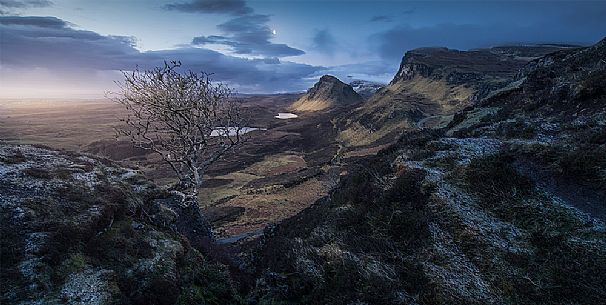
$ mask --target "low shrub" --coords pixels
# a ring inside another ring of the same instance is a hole
[[[507,155],[499,154],[500,155],[489,156],[472,160],[468,167],[463,170],[463,178],[466,184],[467,189],[481,198],[483,204],[496,208],[500,205],[519,199],[529,194],[532,189],[533,185],[532,181],[528,178],[519,174],[512,166],[513,157]]]
[[[18,151],[11,155],[0,156],[0,162],[2,162],[6,164],[17,164],[22,163],[26,161],[26,157],[25,156],[21,151]]]
[[[604,189],[606,186],[606,152],[600,147],[582,147],[575,150],[564,152],[558,159],[557,163],[563,175],[573,178],[586,184],[593,185],[599,188]]]
[[[531,139],[535,137],[537,132],[534,126],[527,124],[521,120],[517,120],[514,122],[501,122],[498,126],[495,133],[499,136],[507,138],[512,138]]]
[[[35,178],[44,179],[51,179],[52,177],[51,173],[46,169],[40,168],[26,168],[22,170],[24,174]]]

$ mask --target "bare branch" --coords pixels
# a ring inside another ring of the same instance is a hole
[[[201,184],[203,175],[213,163],[220,159],[228,151],[244,141],[244,121],[240,103],[232,98],[232,89],[221,83],[213,82],[207,73],[195,73],[191,71],[180,73],[181,63],[177,61],[165,62],[163,66],[141,72],[138,68],[133,71],[123,72],[124,81],[117,83],[121,91],[111,95],[112,100],[124,106],[128,114],[121,120],[125,124],[116,130],[117,137],[126,137],[137,147],[152,151],[160,156],[172,169],[180,180],[182,186],[191,190],[194,195]]]

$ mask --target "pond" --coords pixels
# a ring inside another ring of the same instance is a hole
[[[210,136],[212,137],[223,136],[227,133],[229,137],[230,136],[234,136],[238,133],[238,128],[236,127],[217,127],[211,132]],[[240,127],[239,130],[239,134],[241,135],[257,130],[268,130],[264,128],[246,127]]]
[[[298,116],[298,115],[291,113],[278,113],[278,115],[274,117],[278,119],[290,119],[297,118]]]

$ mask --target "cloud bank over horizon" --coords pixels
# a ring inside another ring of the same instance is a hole
[[[225,0],[151,0],[147,2],[96,5],[63,0],[0,0],[0,77],[2,97],[16,97],[34,94],[46,95],[50,92],[99,94],[113,88],[112,81],[120,79],[120,70],[147,69],[160,65],[165,61],[180,60],[186,69],[212,73],[215,80],[227,83],[242,93],[273,93],[305,90],[323,74],[332,74],[346,81],[358,79],[386,82],[393,76],[405,51],[419,47],[440,46],[464,50],[504,44],[527,43],[557,43],[590,44],[602,39],[606,32],[606,2],[569,2],[561,1],[536,3],[504,2],[483,4],[475,2],[432,4],[426,1],[370,2],[329,1],[322,5],[315,2],[292,1],[271,3],[263,1]],[[122,12],[141,13],[143,18],[137,24],[117,17]],[[142,50],[139,45],[150,43],[164,47]],[[155,34],[158,29],[167,30],[171,35]]]
[[[231,56],[209,49],[192,46],[184,46],[172,49],[142,52],[137,49],[134,37],[118,36],[106,36],[90,31],[75,29],[67,22],[55,17],[15,16],[0,16],[0,33],[2,44],[1,52],[2,60],[0,71],[3,75],[3,84],[9,87],[16,79],[4,74],[14,74],[24,70],[37,69],[38,73],[45,70],[46,74],[73,79],[73,75],[78,73],[92,75],[97,71],[126,71],[138,68],[145,70],[161,65],[165,61],[180,60],[183,64],[183,69],[212,73],[213,80],[225,82],[239,91],[256,93],[271,92],[267,88],[276,88],[275,92],[303,91],[312,81],[311,77],[327,68],[273,59],[277,56],[283,57],[281,53],[264,53],[275,56],[271,58],[247,58]],[[104,80],[103,85],[108,86],[108,81]],[[43,80],[37,80],[38,85]]]

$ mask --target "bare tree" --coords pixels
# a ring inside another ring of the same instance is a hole
[[[209,74],[189,71],[182,73],[177,70],[182,66],[180,62],[172,61],[152,70],[123,72],[125,80],[117,83],[121,91],[112,95],[112,99],[127,109],[127,116],[122,120],[125,124],[117,129],[117,136],[126,136],[137,147],[155,152],[170,166],[180,180],[179,189],[193,197],[197,194],[204,175],[211,164],[218,160],[229,150],[243,141],[244,127],[244,119],[239,102],[232,98],[232,90],[224,84],[210,81]]]

